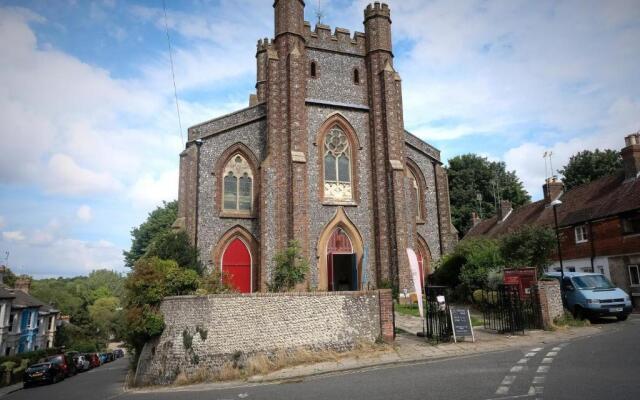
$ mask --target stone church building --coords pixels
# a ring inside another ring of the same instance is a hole
[[[326,291],[358,290],[395,284],[413,291],[406,247],[415,249],[426,277],[434,263],[456,243],[457,233],[451,223],[447,177],[442,165],[439,151],[404,129],[401,80],[393,65],[390,9],[386,4],[374,3],[364,10],[364,33],[337,28],[333,33],[327,25],[318,24],[313,31],[304,18],[304,0],[275,0],[275,37],[257,41],[257,93],[250,95],[250,107],[189,127],[187,148],[180,154],[179,215],[176,225],[185,229],[209,268],[220,269],[240,292],[265,291],[274,270],[274,256],[293,239],[297,240],[311,266],[305,284],[298,289]]]

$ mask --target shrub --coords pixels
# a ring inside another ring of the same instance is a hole
[[[231,293],[236,291],[232,286],[228,284],[228,281],[218,269],[214,268],[210,273],[205,275],[201,278],[199,287],[196,294],[200,295],[213,294],[218,294]]]
[[[150,244],[145,256],[146,258],[157,257],[164,260],[174,260],[180,267],[201,273],[201,263],[198,256],[198,251],[190,242],[186,231],[168,231],[160,233]]]
[[[272,281],[268,286],[269,291],[274,292],[283,292],[288,291],[294,288],[296,284],[304,282],[306,274],[309,269],[309,262],[302,256],[300,247],[298,241],[292,239],[287,248],[279,252],[275,255],[274,260],[276,265]]]
[[[501,239],[500,246],[500,250],[506,266],[514,268],[529,267],[536,267],[540,276],[542,274],[544,267],[548,266],[556,245],[556,237],[554,232],[550,227],[529,226],[525,226],[515,232],[506,235]]]

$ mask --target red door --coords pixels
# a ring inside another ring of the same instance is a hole
[[[251,293],[251,256],[249,250],[241,239],[234,239],[228,246],[223,255],[222,264],[223,279],[234,288],[241,293]]]

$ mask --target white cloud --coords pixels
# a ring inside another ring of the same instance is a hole
[[[80,220],[84,222],[88,222],[93,218],[92,211],[91,207],[87,205],[82,205],[76,210],[76,215]]]
[[[158,176],[148,175],[142,176],[133,186],[129,195],[133,202],[140,207],[151,208],[161,204],[164,201],[170,201],[177,198],[178,184],[178,170],[174,170],[163,173]]]
[[[20,231],[6,231],[1,233],[4,240],[9,241],[16,241],[14,242],[26,240],[24,234]]]
[[[122,185],[107,172],[102,172],[98,173],[80,166],[70,157],[64,154],[54,154],[49,161],[47,171],[47,173],[44,178],[45,188],[52,193],[59,193],[73,195],[78,195],[91,193],[112,192],[118,191]]]

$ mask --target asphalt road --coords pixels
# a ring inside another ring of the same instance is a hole
[[[5,397],[9,399],[45,399],[50,400],[75,398],[78,393],[83,400],[102,399],[162,400],[167,399],[328,399],[421,399],[558,399],[640,399],[640,316],[633,316],[624,323],[603,323],[603,334],[579,339],[566,343],[555,343],[541,346],[453,359],[382,368],[310,378],[297,382],[237,387],[232,389],[206,389],[195,391],[184,387],[178,391],[147,393],[122,393],[126,361],[120,360],[56,385],[20,391]]]

